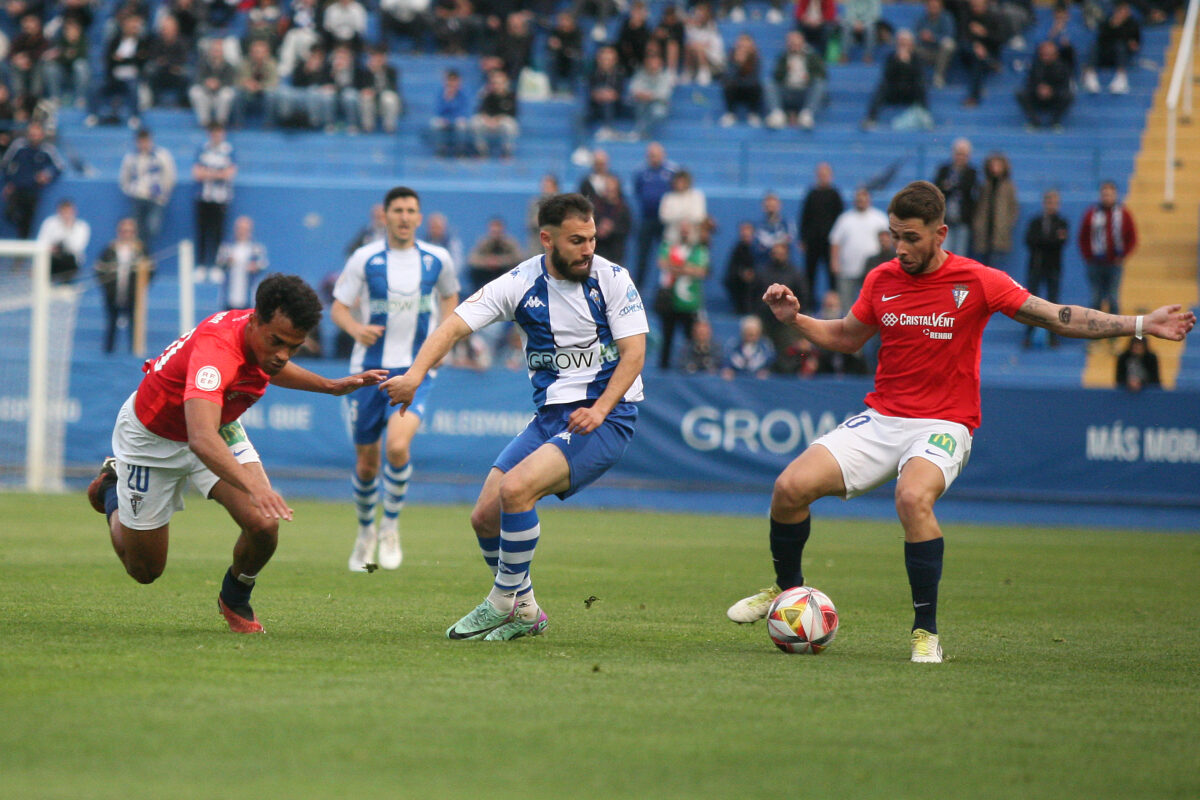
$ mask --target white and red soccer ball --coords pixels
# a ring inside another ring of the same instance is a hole
[[[767,617],[768,634],[775,645],[785,652],[819,654],[834,640],[838,627],[838,613],[830,598],[819,590],[806,586],[798,586],[783,591],[772,602]]]

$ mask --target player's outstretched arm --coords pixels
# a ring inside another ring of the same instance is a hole
[[[1097,310],[1074,305],[1059,305],[1031,295],[1013,316],[1016,321],[1045,328],[1065,337],[1097,339],[1145,334],[1168,340],[1182,341],[1195,325],[1195,314],[1179,305],[1162,306],[1147,314],[1140,316],[1141,324],[1139,331],[1139,316],[1110,314]]]
[[[426,340],[415,357],[412,364],[403,375],[399,375],[382,383],[379,389],[387,393],[390,406],[401,405],[406,406],[411,403],[417,389],[429,371],[443,359],[457,342],[472,333],[470,326],[456,313],[451,313]]]
[[[285,388],[342,396],[364,386],[376,386],[387,379],[388,372],[384,370],[370,370],[360,373],[335,379],[323,377],[289,361],[279,373],[272,377],[270,383]]]
[[[587,434],[599,427],[607,416],[625,395],[643,369],[646,349],[646,334],[637,334],[616,340],[618,351],[618,363],[604,391],[590,407],[581,407],[574,410],[568,418],[568,432]]]
[[[788,287],[781,284],[772,284],[762,298],[777,319],[795,329],[820,348],[845,353],[854,353],[860,350],[875,332],[875,328],[864,324],[848,312],[844,318],[835,320],[823,320],[801,314],[799,301]]]

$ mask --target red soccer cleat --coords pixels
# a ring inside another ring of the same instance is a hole
[[[250,609],[250,619],[242,616],[227,606],[219,595],[218,600],[218,607],[220,612],[225,618],[231,630],[236,633],[249,634],[265,632],[263,626],[258,622],[256,617]]]
[[[91,481],[87,489],[88,499],[93,509],[102,514],[106,514],[105,496],[109,487],[115,484],[117,479],[115,458],[107,457],[104,461],[97,476]]]

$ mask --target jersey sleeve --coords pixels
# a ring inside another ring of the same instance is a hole
[[[880,326],[874,303],[872,299],[876,294],[875,285],[882,270],[878,269],[873,269],[866,274],[860,293],[850,310],[854,317],[864,324],[875,327]]]
[[[456,294],[460,291],[460,285],[457,274],[458,265],[453,260],[448,251],[443,250],[440,255],[442,262],[442,268],[436,283],[437,296],[444,298]]]
[[[455,313],[466,322],[473,331],[477,331],[494,322],[513,319],[515,309],[523,284],[518,276],[510,273],[490,281],[465,300],[455,309]]]
[[[645,333],[649,330],[643,301],[628,271],[624,269],[618,269],[611,275],[605,288],[607,320],[614,340]]]
[[[1015,314],[1031,295],[1027,289],[1006,273],[996,268],[984,267],[981,273],[981,280],[989,310],[993,312],[999,311],[1011,317]]]
[[[234,379],[242,362],[242,355],[230,344],[218,336],[201,334],[193,338],[193,344],[186,368],[183,402],[195,398],[206,399],[223,407],[225,391]]]
[[[360,255],[360,251],[356,251],[347,261],[334,286],[333,293],[334,299],[352,309],[357,308],[365,283],[364,258]]]

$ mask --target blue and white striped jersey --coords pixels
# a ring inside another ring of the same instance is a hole
[[[459,288],[455,265],[444,248],[418,241],[414,247],[404,250],[388,249],[386,239],[363,245],[349,257],[334,287],[333,297],[349,307],[365,323],[385,326],[385,333],[369,349],[356,341],[351,357],[350,372],[355,373],[369,369],[396,369],[409,367],[428,334],[436,327],[440,299],[456,294]]]
[[[455,313],[476,331],[495,321],[512,320],[519,326],[536,407],[596,399],[603,393],[618,362],[617,340],[649,332],[642,300],[626,269],[598,256],[593,257],[590,275],[584,283],[554,279],[545,270],[545,256],[536,256],[490,282],[457,307]],[[623,397],[629,403],[644,399],[640,374]]]

